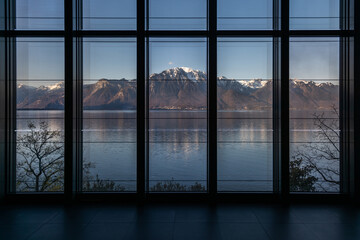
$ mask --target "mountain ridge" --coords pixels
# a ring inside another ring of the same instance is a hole
[[[149,76],[149,108],[155,110],[167,109],[186,110],[199,110],[207,108],[207,76],[205,72],[185,67],[178,67],[165,70],[159,73],[154,73]],[[218,94],[218,110],[267,110],[272,108],[272,80],[255,79],[249,80],[245,80],[229,79],[223,76],[217,78]],[[101,78],[96,83],[83,84],[83,108],[89,110],[132,110],[136,109],[136,80],[118,79],[120,80]],[[290,82],[290,90],[291,108],[304,110],[319,109],[331,109],[333,105],[338,105],[339,86],[331,83],[319,83],[312,81],[308,81],[293,79]],[[64,108],[64,82],[59,82],[53,85],[36,87],[23,84],[19,84],[17,90],[17,107],[19,110],[34,109],[40,109],[47,110]]]

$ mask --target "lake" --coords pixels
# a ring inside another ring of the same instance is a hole
[[[218,113],[218,191],[273,191],[273,129],[272,111],[224,111]],[[171,181],[179,183],[185,186],[189,186],[199,183],[206,187],[207,177],[207,126],[206,111],[190,111],[162,110],[160,111],[151,111],[149,115],[148,146],[148,176],[150,189],[157,183]],[[92,163],[93,167],[88,170],[92,177],[98,175],[99,179],[111,180],[124,187],[126,191],[136,191],[136,113],[132,111],[84,111],[83,120],[83,161]],[[320,131],[314,124],[312,113],[302,113],[292,112],[290,140],[291,144],[291,151],[295,151],[305,144],[319,140],[316,133]],[[17,133],[26,133],[29,120],[37,123],[45,119],[49,124],[51,130],[64,130],[63,111],[38,111],[17,111]]]

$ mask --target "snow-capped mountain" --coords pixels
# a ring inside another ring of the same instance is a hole
[[[62,81],[63,82],[59,82],[53,85],[51,85],[47,87],[49,89],[47,90],[52,90],[63,89],[64,87],[64,82]]]
[[[244,86],[254,89],[261,88],[265,86],[269,80],[255,79],[251,79],[253,80],[246,80],[248,81],[242,80],[237,81]]]
[[[202,81],[206,81],[207,77],[206,73],[203,72],[199,70],[194,70],[190,68],[186,67],[178,67],[174,68],[168,69],[160,73],[155,73],[150,75],[149,79],[160,80],[185,80]]]
[[[185,67],[178,67],[165,70],[159,73],[154,73],[149,76],[149,109],[207,109],[207,74],[199,70],[195,70]],[[229,79],[223,76],[218,78],[217,84],[218,88],[218,110],[253,110],[270,109],[272,106],[272,80],[252,79],[254,80],[243,80]],[[84,109],[116,109],[120,110],[129,109],[136,109],[136,97],[137,89],[136,80],[128,80],[124,79],[116,80],[101,79],[95,83],[83,85],[83,105]],[[296,109],[327,109],[338,103],[339,90],[339,86],[328,82],[322,83],[295,79],[290,81],[290,90],[291,108]],[[18,109],[64,109],[64,82],[59,82],[53,85],[36,87],[23,84],[18,84],[17,95],[17,105]]]

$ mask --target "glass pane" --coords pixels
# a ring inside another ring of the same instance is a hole
[[[217,82],[218,104],[218,191],[272,191],[273,183],[273,151],[272,88],[272,38],[219,38],[218,43],[218,78]]]
[[[203,38],[179,39],[161,39],[151,38],[149,44],[149,68],[150,75],[148,80],[149,102],[149,164],[149,191],[163,192],[161,191],[176,192],[192,191],[199,192],[206,191],[207,185],[207,76],[206,72],[207,66],[207,40]]]
[[[149,0],[149,29],[154,30],[205,30],[207,27],[207,0],[184,0],[180,1],[176,0]]]
[[[136,30],[136,0],[83,0],[83,29],[88,30]]]
[[[339,102],[339,38],[314,38],[291,38],[290,47],[290,151],[290,187],[292,192],[338,192],[340,189],[340,153]]]
[[[299,30],[315,30],[319,29],[324,30],[336,30],[340,28],[340,0],[290,0],[290,29]]]
[[[267,30],[273,28],[273,0],[218,0],[218,30]]]
[[[16,71],[17,77],[16,104],[17,104],[15,133],[16,139],[16,191],[21,192],[59,192],[63,191],[64,179],[64,43],[63,39],[57,38],[18,38],[16,42]]]
[[[64,30],[64,0],[16,0],[16,29],[23,30]]]
[[[136,191],[136,95],[137,91],[136,78],[136,39],[132,38],[85,38],[83,41],[83,128],[82,132],[83,138],[83,191],[91,192],[98,191],[104,192],[115,191]]]

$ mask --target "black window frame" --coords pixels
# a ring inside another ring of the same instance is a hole
[[[0,0],[0,10],[5,19],[0,24],[0,110],[6,114],[0,116],[0,199],[11,201],[23,201],[23,199],[68,202],[79,200],[95,200],[104,199],[120,201],[135,200],[189,200],[210,201],[221,200],[286,202],[291,201],[341,201],[360,200],[360,151],[354,151],[360,147],[360,127],[358,123],[360,119],[360,97],[356,94],[360,88],[360,83],[354,80],[360,77],[360,68],[354,67],[360,64],[360,2],[353,0],[341,0],[340,30],[290,30],[289,0],[273,0],[273,30],[217,30],[217,0],[207,0],[208,29],[196,31],[149,30],[146,19],[149,15],[149,0],[137,0],[137,30],[132,31],[112,30],[81,30],[82,22],[82,0],[64,0],[64,30],[15,30],[15,0]],[[147,130],[148,126],[146,102],[147,94],[146,87],[148,56],[147,42],[150,37],[205,37],[208,41],[208,191],[204,193],[148,193],[147,188],[147,166],[148,152]],[[244,192],[226,193],[217,191],[217,37],[273,37],[273,125],[274,135],[273,139],[274,151],[274,191],[269,193],[248,193]],[[135,37],[137,42],[137,193],[81,193],[81,160],[82,90],[82,37]],[[340,106],[342,181],[341,192],[337,194],[317,193],[290,193],[289,178],[289,61],[289,41],[291,37],[333,37],[340,37]],[[65,49],[65,116],[65,180],[64,193],[14,193],[11,189],[11,180],[14,174],[11,162],[14,157],[13,134],[15,88],[14,84],[15,74],[15,41],[16,37],[64,37]]]

